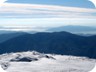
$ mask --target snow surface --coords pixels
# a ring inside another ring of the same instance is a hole
[[[0,72],[8,72],[6,71],[5,71],[0,65]]]
[[[96,72],[96,64],[94,68],[94,69],[89,72]]]
[[[36,52],[32,51],[34,52],[22,52],[6,54],[0,55],[0,64],[2,64],[3,66],[4,70],[5,69],[6,69],[7,72],[88,72],[93,69],[95,65],[95,61],[94,59],[90,59],[85,57],[81,57],[69,56],[61,55],[43,54]],[[24,57],[36,58],[39,60],[35,61],[28,62],[24,61],[26,62],[19,61],[21,62],[13,61],[15,62],[10,61],[13,59],[19,58],[19,59]],[[50,57],[51,58],[47,58],[46,55]],[[4,68],[4,67],[5,65],[5,68]]]

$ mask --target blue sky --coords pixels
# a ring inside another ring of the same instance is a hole
[[[86,0],[10,0],[7,2],[18,3],[22,3],[35,4],[44,4],[51,5],[55,5],[68,6],[78,7],[87,8],[94,8],[94,6],[90,1]]]
[[[96,9],[95,7],[90,1],[86,0],[7,0],[6,2],[1,5],[0,6],[0,25],[2,28],[3,29],[14,29],[14,31],[16,27],[17,30],[21,30],[27,28],[34,30],[43,30],[44,26],[45,28],[50,27],[55,27],[67,25],[77,25],[92,26],[96,26]]]

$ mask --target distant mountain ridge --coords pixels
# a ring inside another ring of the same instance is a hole
[[[66,26],[64,26],[52,28],[51,28],[46,31],[56,32],[65,31],[73,33],[96,33],[96,27],[83,26],[70,25]]]
[[[0,30],[0,34],[7,34],[12,33],[16,33],[16,31],[12,31],[4,30]]]
[[[67,55],[82,56],[93,58],[96,58],[96,36],[90,36],[86,37],[77,35],[71,33],[65,32],[57,32],[49,33],[44,32],[40,33],[32,34],[27,34],[16,37],[6,41],[6,42],[1,43],[0,46],[0,54],[5,53],[16,52],[29,51],[33,51],[33,50],[43,53],[59,54]]]
[[[14,38],[21,35],[28,34],[24,32],[10,32],[10,31],[7,33],[4,32],[3,34],[0,34],[0,43],[1,43],[8,40],[12,38]]]

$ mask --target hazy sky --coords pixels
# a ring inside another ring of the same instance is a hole
[[[96,9],[95,7],[90,1],[86,0],[8,0],[4,3],[2,2],[6,0],[0,0],[0,28],[5,29],[15,29],[15,28],[19,30],[25,29],[28,28],[32,29],[33,27],[33,30],[38,30],[43,29],[43,27],[47,28],[48,27],[53,27],[68,25],[77,25],[92,26],[96,26]]]

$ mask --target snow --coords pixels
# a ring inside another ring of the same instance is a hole
[[[0,72],[8,72],[4,70],[3,69],[0,65]]]
[[[9,66],[6,68],[6,71],[9,72],[87,72],[91,71],[94,67],[95,65],[95,61],[94,59],[90,59],[85,57],[80,57],[70,56],[60,55],[44,54],[36,52],[19,52],[21,53],[17,52],[19,53],[13,53],[0,55],[0,63],[4,63],[2,64],[6,63],[5,65]],[[9,60],[14,59],[18,57],[20,58],[25,57],[35,58],[39,59],[36,61],[26,62],[21,62],[23,61],[19,62],[12,62]],[[46,55],[50,57],[51,58],[47,58]]]
[[[96,72],[96,64],[94,68],[95,69],[93,69],[89,72]]]

